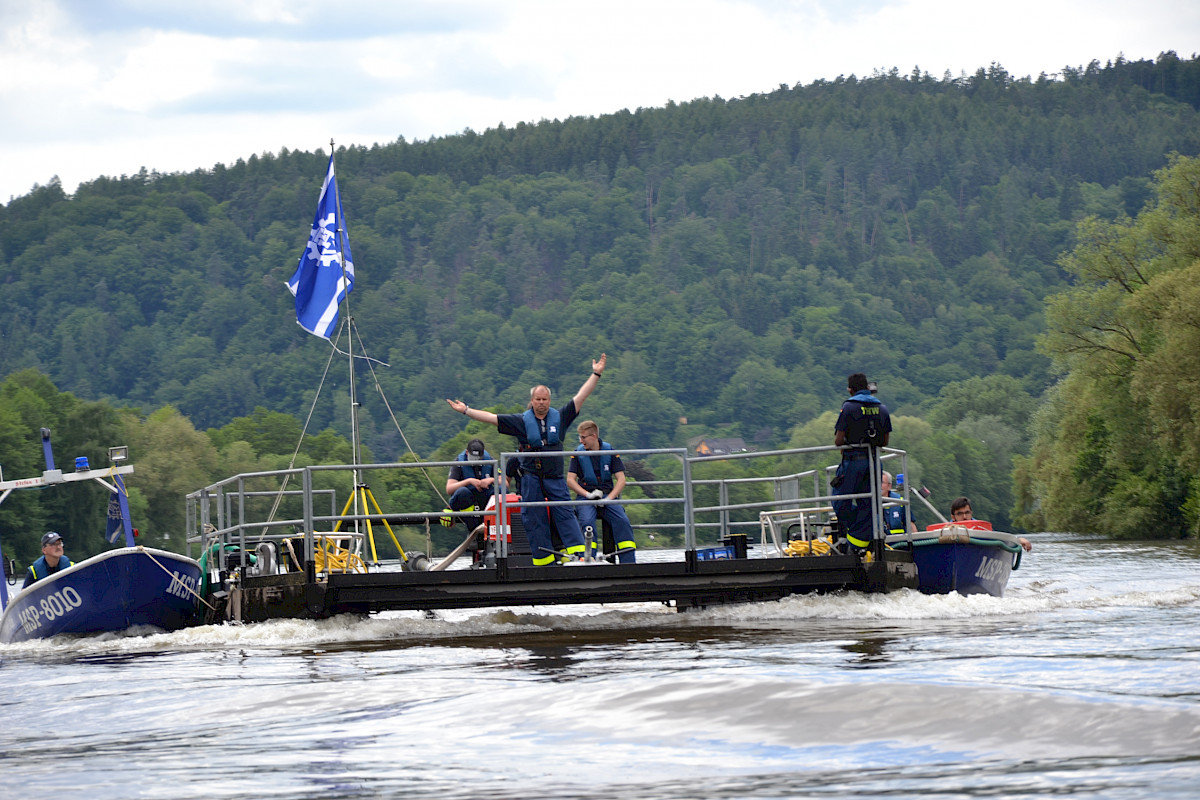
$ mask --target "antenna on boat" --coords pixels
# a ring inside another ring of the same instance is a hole
[[[916,495],[942,523],[950,523],[946,518],[929,500],[931,493],[923,484],[919,489],[915,491]]]
[[[358,517],[384,516],[364,479],[356,368],[355,337],[357,330],[350,308],[349,296],[354,280],[354,267],[335,174],[335,141],[331,136],[329,164],[307,246],[288,285],[296,300],[297,320],[305,330],[329,341],[332,346],[326,368],[326,376],[336,353],[342,352],[339,346],[343,329],[347,335],[346,355],[348,359],[352,458],[352,492],[334,530],[339,530],[346,516],[353,515],[354,533],[360,538],[364,521],[372,561],[378,562],[371,520]],[[386,517],[383,522],[404,561],[408,560]],[[286,489],[286,477],[269,516],[272,520]],[[367,355],[359,335],[361,355],[374,377],[373,361]],[[437,487],[422,469],[434,493],[441,497]],[[300,448],[299,442],[291,460],[293,465]],[[302,440],[308,428],[307,420],[300,435]],[[382,397],[382,390],[376,377],[375,384]],[[389,414],[395,423],[395,416],[388,405]],[[399,431],[410,451],[411,446]],[[334,331],[340,315],[340,326]]]
[[[353,507],[355,516],[360,515],[359,502],[359,488],[362,484],[359,466],[361,462],[361,448],[358,411],[354,349],[354,327],[350,307],[350,292],[347,290],[342,301],[345,307],[346,328],[348,339],[347,345],[348,359],[352,455]],[[335,196],[338,252],[343,283],[348,283],[345,256],[348,245],[348,234],[344,226],[344,221],[339,192]],[[330,137],[331,159],[335,158],[334,139]],[[356,534],[360,533],[359,519],[354,519],[354,529]]]

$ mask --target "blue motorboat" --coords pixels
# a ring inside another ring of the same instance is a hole
[[[66,634],[83,634],[123,631],[140,625],[170,631],[185,627],[195,620],[202,566],[197,561],[183,555],[136,545],[130,519],[127,496],[122,476],[133,472],[133,466],[122,463],[129,455],[124,447],[109,448],[111,467],[92,470],[84,457],[76,460],[75,472],[66,473],[55,467],[48,428],[41,431],[46,469],[39,477],[5,481],[0,475],[0,504],[15,490],[37,490],[84,481],[94,481],[109,489],[108,540],[117,545],[123,537],[125,546],[96,555],[41,579],[18,592],[10,601],[6,582],[0,579],[0,642],[9,643]]]
[[[910,550],[917,566],[920,592],[930,594],[986,594],[1002,598],[1012,571],[1019,567],[1023,550],[1018,536],[993,530],[991,524],[981,519],[932,524],[924,531],[889,535],[885,541],[893,549]]]
[[[192,623],[195,619],[201,568],[197,561],[172,552],[136,546],[111,550],[84,560],[31,585],[14,596],[0,617],[0,642],[10,643],[65,634],[85,634],[122,631],[138,626],[148,626],[167,631],[177,630]]]

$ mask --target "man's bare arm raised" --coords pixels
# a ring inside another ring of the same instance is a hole
[[[602,354],[599,359],[592,361],[592,373],[585,381],[574,396],[573,401],[578,412],[586,399],[596,387],[606,366],[606,354]],[[491,412],[473,408],[463,401],[446,398],[447,402],[454,411],[463,414],[471,419],[487,423],[494,426],[498,424],[497,415]]]

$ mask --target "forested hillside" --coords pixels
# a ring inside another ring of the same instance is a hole
[[[337,152],[338,177],[358,274],[350,311],[369,355],[382,361],[359,389],[365,440],[376,458],[399,458],[403,448],[389,413],[422,457],[463,432],[442,398],[461,397],[475,406],[520,407],[534,382],[572,393],[602,350],[613,364],[587,410],[623,446],[664,446],[714,431],[768,448],[793,441],[840,401],[847,372],[867,371],[894,413],[980,448],[979,476],[945,473],[942,496],[984,480],[1002,486],[987,510],[1004,522],[1012,509],[1008,462],[1029,447],[1028,415],[1054,378],[1034,343],[1044,329],[1043,299],[1072,281],[1056,260],[1075,245],[1075,225],[1089,215],[1110,223],[1136,215],[1153,196],[1151,176],[1173,153],[1200,153],[1200,61],[1165,53],[1158,60],[1065,70],[1060,78],[1016,78],[997,65],[960,78],[893,72],[823,81],[737,99],[710,98],[594,118],[576,118]],[[0,376],[35,369],[72,396],[153,412],[172,405],[199,429],[220,428],[263,409],[304,418],[329,357],[328,344],[298,329],[285,285],[307,237],[328,152],[260,154],[189,174],[142,174],[86,182],[70,197],[54,182],[0,208]],[[349,432],[346,376],[337,366],[310,428]],[[1006,398],[991,414],[971,405],[977,391]],[[985,435],[1004,416],[1004,436]]]

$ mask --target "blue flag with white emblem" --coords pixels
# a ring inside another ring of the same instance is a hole
[[[124,519],[120,506],[118,494],[114,491],[110,496],[107,512],[106,537],[110,543],[116,543],[123,537],[124,529],[123,531]]]
[[[106,538],[110,543],[117,544],[123,538],[126,546],[131,547],[135,545],[129,514],[127,490],[120,475],[113,475],[117,491],[111,492],[107,511]]]
[[[309,239],[295,272],[288,282],[289,289],[295,297],[295,305],[298,322],[306,330],[327,340],[337,324],[339,304],[353,287],[354,271],[349,242],[342,216],[334,169],[334,158],[331,152],[326,178],[322,187]]]

